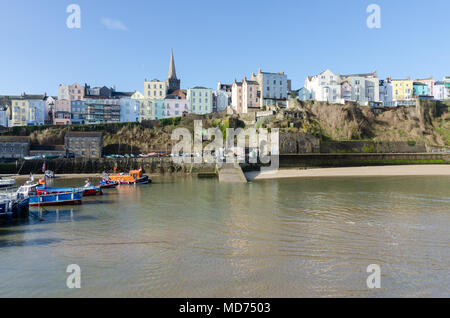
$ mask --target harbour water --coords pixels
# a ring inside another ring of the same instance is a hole
[[[351,178],[315,178],[259,181],[247,184],[220,184],[215,180],[190,178],[156,179],[154,185],[126,186],[106,191],[105,195],[85,198],[82,206],[49,208],[42,212],[42,221],[32,216],[29,221],[0,225],[0,297],[386,297],[450,297],[450,177],[355,177]],[[369,290],[366,284],[367,268],[371,263],[381,266],[381,289]],[[68,289],[66,269],[72,263],[81,267],[81,289]],[[83,185],[83,179],[61,181],[55,185]]]

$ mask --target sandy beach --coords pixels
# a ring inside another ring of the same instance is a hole
[[[84,178],[100,178],[102,174],[97,173],[89,174],[84,173],[80,174],[58,174],[56,175],[56,179],[65,179]],[[8,175],[6,176],[12,177],[18,181],[24,180],[28,180],[30,177],[30,175]],[[35,174],[33,175],[35,179],[36,180],[40,180],[39,179],[44,177],[44,175],[42,174]]]
[[[374,176],[450,176],[450,165],[404,165],[400,166],[382,166],[360,167],[332,168],[306,169],[281,169],[272,173],[249,172],[245,174],[249,181],[291,178],[318,177],[351,177]]]

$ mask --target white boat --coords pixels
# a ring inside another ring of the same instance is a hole
[[[50,170],[46,170],[45,173],[45,177],[50,178],[55,178],[54,172]]]
[[[5,179],[0,177],[0,188],[8,188],[13,186],[14,185],[16,181],[13,179],[7,179],[7,178]]]

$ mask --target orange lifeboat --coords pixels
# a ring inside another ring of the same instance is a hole
[[[151,183],[151,181],[149,177],[143,174],[142,168],[138,170],[131,170],[128,174],[120,173],[119,174],[115,173],[108,176],[109,180],[117,182],[121,184],[135,184],[139,183],[143,184],[147,183]]]

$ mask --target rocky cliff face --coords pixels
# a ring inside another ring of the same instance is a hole
[[[400,108],[375,114],[367,107],[360,107],[352,104],[344,105],[334,105],[318,102],[300,102],[292,109],[260,120],[255,124],[255,128],[280,128],[280,133],[285,134],[280,140],[281,150],[285,153],[304,153],[317,152],[319,140],[324,141],[369,141],[374,143],[407,144],[442,146],[450,146],[450,104],[437,103],[434,101],[420,101],[416,107]],[[142,123],[116,124],[93,126],[65,127],[17,127],[2,133],[8,135],[30,136],[33,145],[53,145],[64,144],[64,137],[66,132],[72,129],[83,130],[99,130],[104,131],[104,145],[105,153],[146,153],[154,151],[169,151],[176,142],[171,140],[172,131],[178,127],[188,128],[192,133],[195,120],[202,120],[203,128],[218,127],[224,132],[228,127],[232,128],[243,127],[248,116],[241,118],[221,113],[204,116],[192,115],[178,119]]]
[[[336,141],[355,140],[371,140],[377,142],[412,142],[443,146],[450,145],[450,119],[447,105],[437,105],[435,101],[419,101],[416,107],[404,107],[383,112],[379,114],[373,113],[369,107],[361,107],[354,105],[330,105],[326,103],[312,102],[302,103],[300,107],[306,112],[305,122],[319,129],[323,139],[328,139]]]

